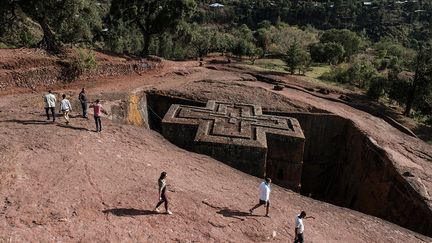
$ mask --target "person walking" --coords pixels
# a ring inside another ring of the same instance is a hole
[[[271,190],[270,185],[271,183],[271,179],[270,178],[266,178],[265,181],[260,184],[259,188],[259,192],[260,196],[259,199],[259,203],[257,204],[252,208],[248,211],[252,214],[255,209],[263,205],[267,206],[266,207],[266,212],[265,216],[268,217],[269,217],[269,208],[270,204],[269,199]]]
[[[97,99],[96,102],[91,105],[90,104],[90,108],[93,108],[94,113],[94,117],[96,125],[96,132],[101,132],[102,130],[101,117],[102,113],[106,113],[101,104],[99,99]]]
[[[62,97],[61,106],[60,104],[60,109],[63,114],[64,117],[66,121],[66,124],[69,124],[69,112],[72,111],[72,107],[69,100],[67,99],[65,94],[63,94]]]
[[[298,215],[297,216],[295,222],[295,236],[294,243],[303,243],[304,241],[303,232],[304,234],[304,227],[303,220],[306,216],[306,212],[304,211],[303,211]]]
[[[85,89],[83,87],[82,90],[79,94],[79,97],[78,98],[81,104],[83,114],[83,118],[84,118],[88,119],[87,112],[87,98],[85,93]]]
[[[53,118],[53,122],[55,122],[55,114],[56,98],[54,94],[53,95],[51,89],[50,91],[49,89],[48,94],[44,95],[45,110],[46,112],[47,120],[51,120],[50,119],[49,111],[51,111]]]
[[[162,172],[158,180],[159,190],[159,201],[156,206],[154,210],[154,211],[159,212],[159,211],[158,207],[163,203],[164,203],[165,209],[167,214],[171,215],[172,213],[168,208],[168,200],[166,196],[166,192],[167,188],[166,181],[167,174],[166,172]]]

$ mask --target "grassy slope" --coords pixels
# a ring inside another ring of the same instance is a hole
[[[364,93],[365,92],[351,85],[347,84],[342,84],[321,79],[320,77],[326,72],[330,71],[330,65],[315,65],[310,68],[304,76],[297,76],[302,78],[305,82],[315,83],[320,86],[328,87],[330,89],[344,91],[348,90],[353,91]],[[278,59],[257,59],[253,66],[250,60],[244,60],[241,64],[247,67],[258,71],[262,71],[269,70],[276,71],[288,74],[289,73],[285,70],[286,64],[282,60]],[[409,127],[415,131],[418,136],[427,143],[432,145],[432,136],[430,139],[427,134],[430,134],[430,128],[423,128],[428,126],[421,121],[417,119],[410,122],[403,119],[396,119],[397,121]],[[387,106],[390,104],[384,100],[382,104]],[[407,125],[413,122],[418,124],[414,126]]]
[[[306,81],[319,84],[333,89],[340,90],[346,89],[354,91],[355,87],[346,84],[342,84],[321,79],[320,78],[324,73],[330,71],[330,65],[314,65],[310,67],[310,70],[305,73],[305,76],[300,76]],[[250,60],[244,60],[242,64],[247,66],[252,69],[257,70],[269,70],[276,71],[288,74],[290,73],[285,70],[286,66],[285,61],[278,59],[258,59],[253,66]]]

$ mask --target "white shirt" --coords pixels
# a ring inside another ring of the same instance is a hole
[[[61,102],[61,107],[59,108],[63,111],[68,111],[72,110],[71,104],[70,104],[69,100],[65,99],[64,98]]]
[[[45,108],[51,108],[56,106],[56,97],[51,93],[49,93],[44,96]]]
[[[299,234],[303,234],[304,230],[303,219],[299,217],[301,216],[299,215],[297,215],[295,223],[295,227],[297,228],[297,233]]]
[[[260,195],[260,200],[265,201],[269,201],[269,197],[270,193],[271,190],[270,185],[266,184],[266,182],[262,182],[259,187]]]

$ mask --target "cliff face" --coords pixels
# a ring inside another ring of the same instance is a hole
[[[422,195],[412,187],[408,180],[398,171],[386,152],[376,144],[374,140],[368,137],[351,121],[334,115],[322,114],[288,113],[286,115],[297,118],[302,126],[306,138],[302,178],[302,186],[301,193],[311,197],[382,218],[426,235],[432,235],[432,211]]]

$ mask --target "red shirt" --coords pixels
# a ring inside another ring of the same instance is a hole
[[[92,106],[94,110],[94,116],[98,117],[102,115],[103,108],[101,104],[95,104]]]

